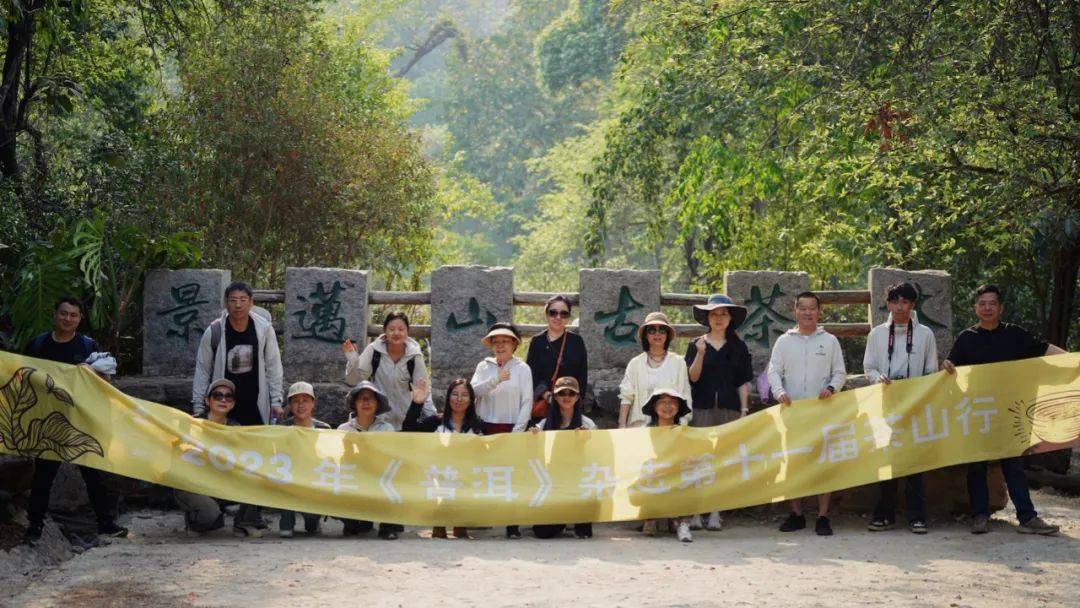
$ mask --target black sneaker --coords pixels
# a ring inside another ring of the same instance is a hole
[[[895,521],[884,517],[874,517],[868,525],[868,530],[873,531],[884,531],[893,529],[895,526]]]
[[[32,526],[26,529],[23,539],[23,543],[29,546],[33,547],[40,541],[43,531],[43,526]]]
[[[799,515],[792,512],[781,525],[779,529],[782,532],[790,532],[805,529],[806,527],[806,520],[804,515]]]
[[[506,526],[506,537],[509,539],[521,539],[522,535],[520,531],[519,526],[515,525],[511,526]]]
[[[820,536],[829,536],[833,535],[833,531],[831,527],[829,518],[827,517],[821,516],[817,518],[815,529],[816,534]]]
[[[129,532],[127,528],[118,525],[114,522],[110,521],[103,524],[99,524],[97,529],[99,536],[104,536],[116,538],[124,538],[128,536]]]
[[[909,521],[908,526],[910,531],[915,534],[928,534],[928,527],[925,520],[918,519],[914,519]]]
[[[353,520],[345,520],[343,523],[343,536],[356,536],[370,532],[373,526],[371,522],[364,522]]]
[[[397,531],[383,526],[380,526],[378,534],[378,537],[385,540],[397,540],[399,536]]]

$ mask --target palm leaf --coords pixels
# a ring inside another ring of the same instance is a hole
[[[22,428],[21,419],[24,414],[36,405],[37,397],[30,380],[35,370],[32,368],[24,367],[17,370],[5,385],[0,388],[0,442],[9,449],[18,451],[19,445],[23,442],[24,432]]]
[[[87,453],[93,453],[104,457],[102,446],[96,439],[74,427],[62,413],[54,411],[45,418],[32,420],[29,425],[22,453],[38,457],[48,452],[52,452],[65,462],[70,462]]]

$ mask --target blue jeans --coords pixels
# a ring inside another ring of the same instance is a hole
[[[1037,516],[1030,495],[1022,456],[1000,459],[1000,465],[1006,484],[1009,496],[1016,509],[1018,519],[1021,524],[1026,523]],[[973,516],[990,516],[989,491],[987,481],[988,462],[977,462],[968,464],[968,486],[969,498]]]

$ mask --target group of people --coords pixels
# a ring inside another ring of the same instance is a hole
[[[530,339],[524,362],[515,355],[524,339],[516,326],[505,322],[492,323],[482,341],[492,354],[478,363],[470,379],[456,378],[448,384],[442,413],[434,407],[429,376],[420,345],[409,336],[409,318],[397,311],[384,317],[383,333],[363,348],[347,340],[342,346],[346,382],[353,387],[344,401],[348,419],[337,429],[350,432],[417,432],[490,434],[571,430],[587,432],[598,427],[584,412],[583,399],[588,389],[588,356],[583,338],[567,330],[572,316],[571,301],[555,295],[544,306],[547,328]],[[683,356],[669,350],[677,334],[663,312],[650,312],[636,333],[642,352],[629,362],[619,387],[618,428],[687,424],[701,428],[725,424],[749,414],[750,386],[755,377],[749,349],[736,332],[748,311],[721,293],[694,307],[694,317],[708,332],[690,342]],[[215,423],[238,426],[280,423],[326,430],[331,426],[312,417],[316,396],[310,382],[294,382],[283,397],[281,357],[271,322],[255,312],[252,289],[242,282],[225,288],[225,312],[204,331],[198,349],[192,399],[193,414]],[[769,388],[759,397],[788,406],[800,400],[826,401],[845,386],[846,374],[840,342],[820,326],[821,300],[810,290],[795,297],[795,326],[776,340],[765,375]],[[864,356],[864,371],[871,381],[883,384],[939,371],[935,334],[917,319],[918,292],[910,283],[900,283],[887,288],[888,319],[870,331]],[[956,366],[1014,360],[1066,352],[1021,327],[1000,321],[1005,307],[999,288],[986,284],[976,291],[974,306],[978,324],[961,332],[941,368],[953,374]],[[69,363],[81,363],[97,346],[77,331],[83,310],[79,301],[67,297],[56,304],[54,330],[35,339],[26,350],[28,355]],[[1041,520],[1032,505],[1021,458],[1006,458],[1000,463],[1023,533],[1054,534],[1058,528]],[[204,533],[225,526],[222,504],[214,498],[176,490],[189,529]],[[987,533],[990,510],[985,461],[967,467],[973,534]],[[692,542],[692,528],[723,529],[720,512],[641,522],[645,534],[673,531],[680,541]],[[28,539],[39,536],[57,463],[38,459],[32,493]],[[928,532],[922,475],[904,477],[907,524],[912,533]],[[127,532],[109,516],[106,494],[94,469],[81,467],[102,534],[123,535]],[[879,483],[880,499],[868,528],[873,531],[891,530],[896,524],[898,479]],[[258,505],[240,505],[233,519],[233,532],[239,536],[262,537],[269,528]],[[536,537],[550,538],[571,530],[578,539],[593,536],[590,522],[532,526]],[[817,495],[816,534],[831,535],[830,494]],[[801,500],[794,500],[779,530],[792,533],[807,526]],[[358,535],[375,529],[374,522],[343,520],[344,535]],[[279,534],[292,537],[297,514],[285,512],[279,518]],[[377,535],[389,540],[398,538],[403,526],[381,521]],[[307,534],[318,534],[323,517],[301,513]],[[507,538],[521,538],[520,526],[506,527]],[[434,527],[432,537],[448,538],[446,527]],[[452,528],[453,537],[468,538],[468,529]]]

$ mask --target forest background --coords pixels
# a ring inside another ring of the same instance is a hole
[[[376,289],[418,289],[438,264],[512,265],[521,290],[576,290],[578,267],[661,268],[664,291],[717,292],[727,269],[806,270],[814,288],[864,288],[869,267],[939,268],[952,273],[956,330],[973,322],[969,293],[980,282],[997,282],[1008,290],[1006,316],[1075,351],[1080,345],[1080,0],[845,1],[833,0],[337,0],[10,0],[0,6],[4,61],[0,97],[0,343],[12,350],[49,325],[50,305],[59,294],[75,292],[89,301],[92,332],[109,350],[123,353],[123,371],[138,372],[142,278],[149,267],[220,267],[259,287],[281,287],[286,266],[343,266],[371,269]]]

